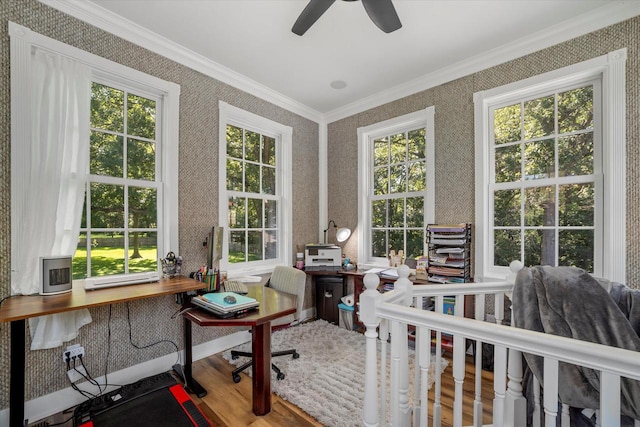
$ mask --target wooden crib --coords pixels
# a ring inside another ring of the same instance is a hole
[[[392,291],[381,294],[377,290],[379,279],[375,274],[365,275],[364,282],[366,290],[360,295],[359,318],[366,328],[366,370],[363,421],[364,426],[392,425],[397,426],[441,426],[443,407],[440,402],[442,375],[452,375],[454,386],[453,414],[447,414],[455,426],[463,426],[463,392],[467,355],[474,352],[475,376],[473,404],[473,426],[489,425],[522,427],[527,425],[527,401],[523,393],[522,379],[523,375],[522,352],[544,357],[544,394],[542,403],[539,384],[534,379],[534,402],[533,425],[554,426],[559,420],[562,426],[569,426],[569,409],[565,404],[558,410],[558,371],[561,361],[600,372],[600,408],[594,408],[598,426],[620,426],[620,378],[640,380],[640,355],[636,352],[503,325],[504,299],[512,291],[516,273],[523,265],[513,262],[511,268],[512,274],[502,282],[441,285],[414,285],[408,278],[409,270],[405,265],[398,269],[399,277]],[[491,424],[483,424],[482,389],[482,343],[494,345],[493,411]],[[453,364],[435,376],[432,402],[428,398],[427,376],[433,353],[436,366],[440,366],[442,336],[453,337]],[[473,299],[475,319],[464,318],[462,310],[456,310],[454,316],[442,314],[445,298],[455,296],[456,307],[463,307],[465,297]],[[415,329],[415,351],[413,355],[413,372],[409,372],[409,342],[408,333]],[[485,316],[485,299],[491,295],[494,302],[493,316]],[[435,311],[422,310],[423,301],[434,298]],[[487,322],[485,317],[496,318],[494,323]],[[413,378],[413,386],[410,394],[410,374]],[[635,421],[635,427],[640,427],[640,421]]]

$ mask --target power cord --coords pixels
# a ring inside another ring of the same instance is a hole
[[[194,309],[196,308],[192,306],[193,307],[182,308],[182,307],[177,310],[174,314],[171,315],[171,319],[175,319],[185,313]]]
[[[72,379],[68,379],[70,383],[72,388],[86,398],[94,398],[98,396],[90,392],[80,389],[75,383],[70,380]],[[70,358],[68,354],[67,353],[66,361],[67,367],[67,371],[71,370],[72,369],[71,365],[71,361],[73,361],[74,365],[73,369],[75,369],[75,356],[71,358]]]
[[[69,379],[72,388],[86,398],[94,398],[103,394],[109,386],[123,386],[118,384],[109,384],[108,377],[109,362],[111,350],[111,337],[112,333],[111,326],[113,306],[109,304],[107,343],[107,353],[105,358],[104,373],[104,384],[100,384],[89,372],[81,355],[70,357],[70,353],[67,354],[66,361],[68,371],[73,369],[92,385],[97,386],[100,393],[96,394],[81,389]],[[127,319],[129,330],[129,340],[131,345],[137,349],[141,350],[163,343],[169,343],[173,345],[177,354],[176,364],[180,364],[180,354],[178,345],[174,341],[165,339],[145,345],[139,345],[133,342],[130,309],[129,303],[127,303]],[[187,308],[176,312],[172,318],[174,318],[191,309]],[[76,367],[78,360],[80,364],[84,369],[84,373]]]
[[[166,339],[159,340],[155,342],[145,345],[138,345],[133,342],[132,335],[132,328],[130,314],[130,307],[129,302],[126,303],[127,313],[127,318],[129,329],[129,336],[130,344],[134,347],[139,350],[145,349],[162,343],[168,343],[172,344],[175,348],[177,355],[176,365],[180,363],[180,354],[178,345],[174,341]]]
[[[84,378],[88,382],[99,389],[97,394],[81,389],[68,378],[73,389],[77,391],[86,398],[95,398],[105,393],[108,387],[122,387],[122,384],[110,384],[107,377],[109,360],[111,348],[111,329],[112,305],[109,305],[108,327],[107,342],[107,352],[105,362],[104,384],[100,384],[90,373],[85,364],[82,355],[70,357],[70,352],[66,352],[66,357],[67,371],[73,370]],[[84,369],[84,372],[78,369],[77,362],[79,362],[81,367]]]
[[[103,392],[103,389],[101,384],[100,384],[90,375],[88,370],[85,365],[83,360],[82,355],[78,355],[78,359],[80,362],[81,366],[84,370],[85,374],[81,371],[77,369],[74,361],[74,370],[87,380],[90,383],[97,387],[98,387],[99,393],[100,396]],[[105,384],[105,389],[106,391],[107,384]]]

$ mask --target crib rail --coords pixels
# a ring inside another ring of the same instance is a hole
[[[544,425],[555,426],[557,417],[567,419],[567,414],[558,414],[558,365],[564,362],[600,371],[600,391],[599,426],[620,426],[620,378],[640,379],[640,359],[637,352],[501,325],[503,296],[512,289],[512,278],[501,282],[460,285],[414,286],[408,279],[408,269],[400,268],[398,280],[393,291],[382,294],[376,291],[379,280],[376,275],[367,275],[364,280],[366,290],[360,297],[360,319],[366,327],[367,348],[366,361],[365,396],[363,420],[365,426],[391,425],[396,426],[440,426],[443,414],[440,399],[441,375],[435,376],[433,401],[428,400],[427,373],[432,362],[430,354],[435,347],[435,364],[439,367],[442,334],[453,335],[453,366],[442,375],[452,375],[455,389],[452,419],[453,426],[463,426],[463,387],[465,378],[466,340],[473,340],[476,345],[475,366],[476,370],[473,403],[473,426],[482,426],[481,366],[481,345],[485,343],[494,345],[493,426],[526,426],[526,403],[522,391],[522,352],[544,357]],[[442,314],[443,297],[456,296],[456,306],[460,307],[465,296],[474,298],[476,304],[475,319],[464,318],[460,309],[453,316]],[[414,372],[409,372],[409,358],[407,333],[409,324],[415,328],[415,341]],[[493,295],[495,302],[494,314],[497,324],[484,321],[484,295]],[[421,309],[423,298],[434,298],[436,302],[435,312]],[[413,400],[409,399],[409,375],[414,375]],[[386,372],[387,352],[389,357],[390,373]],[[378,350],[380,354],[380,368],[378,369]],[[386,390],[387,376],[390,390]]]

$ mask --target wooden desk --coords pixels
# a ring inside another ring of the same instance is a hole
[[[363,281],[366,271],[349,270],[345,270],[341,268],[335,268],[327,267],[324,269],[312,270],[305,270],[305,273],[313,278],[315,286],[316,277],[329,276],[352,277],[354,286],[354,299],[353,322],[354,327],[357,328],[363,326],[358,319],[358,308],[359,296],[364,290],[364,285]],[[393,283],[396,279],[392,278],[380,277],[380,287],[386,283]],[[426,280],[417,279],[413,276],[409,278],[415,283],[420,284],[427,284]]]
[[[305,270],[306,273],[314,278],[320,276],[334,276],[353,277],[354,289],[354,299],[353,322],[354,328],[358,329],[364,326],[359,320],[358,315],[358,310],[359,296],[364,290],[364,285],[363,281],[366,271],[348,270],[344,270],[340,268],[332,268],[328,267],[323,270]],[[464,311],[466,317],[473,317],[474,309],[473,298],[465,298]],[[409,280],[416,285],[437,285],[437,283],[431,282],[426,279],[417,278],[416,276],[409,276]],[[379,287],[387,284],[394,283],[398,278],[380,276],[380,282]]]
[[[30,296],[17,296],[5,300],[0,307],[0,322],[11,322],[10,385],[10,427],[22,427],[24,423],[24,392],[25,370],[25,321],[30,318],[53,314],[153,297],[182,293],[203,288],[203,283],[184,277],[177,277],[172,279],[162,279],[158,282],[125,286],[89,291],[85,291],[82,281],[75,281],[72,292],[66,294],[43,296],[38,295]]]
[[[260,302],[259,308],[236,317],[222,319],[204,310],[195,307],[191,310],[183,313],[184,321],[184,332],[185,354],[184,376],[188,390],[200,397],[206,396],[207,392],[192,376],[192,323],[202,326],[250,326],[252,330],[252,351],[253,355],[252,396],[253,413],[259,416],[271,412],[271,321],[296,312],[296,296],[276,291],[270,288],[262,286],[248,286],[248,296],[253,297]]]

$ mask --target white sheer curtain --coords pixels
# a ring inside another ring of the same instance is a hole
[[[32,120],[30,144],[28,166],[22,171],[14,171],[13,177],[19,174],[29,192],[21,209],[22,241],[17,242],[19,256],[14,260],[16,272],[12,286],[12,294],[38,294],[40,287],[38,260],[40,256],[73,256],[77,247],[88,169],[89,147],[89,128],[90,70],[86,65],[62,56],[37,49],[31,58],[31,70]],[[87,309],[30,319],[31,349],[53,348],[76,337],[78,329],[92,320]]]

